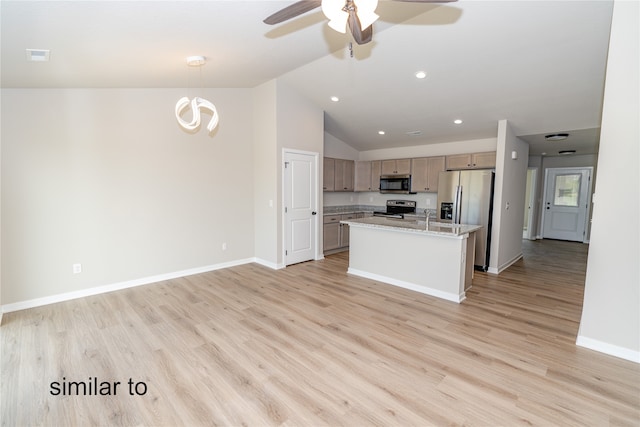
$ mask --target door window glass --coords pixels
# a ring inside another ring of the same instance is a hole
[[[557,175],[555,179],[555,186],[554,205],[558,206],[575,207],[579,206],[579,197],[581,181],[581,174],[568,174],[566,175]]]

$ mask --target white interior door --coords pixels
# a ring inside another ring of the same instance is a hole
[[[583,242],[585,238],[587,215],[589,205],[590,169],[573,168],[565,169],[547,169],[543,215],[543,238],[547,238]]]
[[[285,222],[285,265],[292,264],[314,259],[315,256],[318,224],[317,205],[317,155],[292,152],[284,152],[285,165],[284,182],[284,198],[285,204],[284,208]]]

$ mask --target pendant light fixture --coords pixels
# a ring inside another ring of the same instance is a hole
[[[197,131],[201,123],[201,108],[211,112],[212,117],[206,129],[211,133],[217,126],[219,121],[217,110],[213,103],[205,99],[199,97],[195,97],[191,100],[187,97],[181,97],[178,101],[175,107],[175,112],[176,118],[181,127],[189,131]],[[192,56],[187,58],[187,65],[190,67],[202,67],[206,62],[205,56]],[[192,111],[192,117],[191,121],[187,121],[183,120],[182,115],[189,105]]]

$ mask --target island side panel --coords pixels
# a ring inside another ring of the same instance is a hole
[[[464,291],[468,290],[472,285],[472,280],[474,275],[475,251],[475,241],[477,237],[477,232],[468,233],[470,234],[466,242],[466,263],[465,282]]]
[[[465,288],[467,240],[468,235],[449,237],[391,230],[383,228],[361,227],[353,225],[350,229],[349,273],[407,288],[423,293],[456,302],[461,302],[465,297]]]

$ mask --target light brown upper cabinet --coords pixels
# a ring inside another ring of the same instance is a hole
[[[472,169],[479,169],[494,168],[496,164],[496,152],[481,152],[483,153],[460,154],[446,156],[446,170]]]
[[[324,157],[323,160],[323,191],[335,191],[335,159]]]
[[[354,191],[354,160],[334,159],[335,163],[335,174],[334,191]]]
[[[354,161],[352,160],[339,159],[324,157],[323,160],[323,191],[331,192],[334,191],[354,191]]]
[[[398,175],[411,174],[411,159],[396,159],[392,160],[381,160],[381,175]]]
[[[438,183],[439,173],[445,170],[445,156],[433,157],[417,158],[411,159],[412,180],[411,183],[411,192],[437,192],[438,188]]]
[[[381,161],[377,160],[379,161],[371,161],[371,191],[379,191],[380,187],[381,164]]]
[[[380,185],[379,178],[380,180],[381,162],[379,161],[355,161],[354,187],[354,191],[359,192],[378,191]]]
[[[363,192],[367,191],[371,191],[371,161],[356,161],[355,164],[354,185],[354,189],[357,193],[359,191]]]

